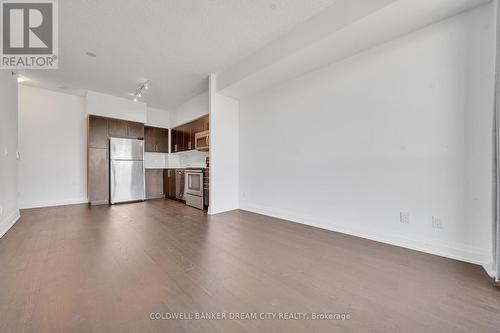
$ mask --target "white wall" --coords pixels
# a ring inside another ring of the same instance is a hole
[[[130,99],[121,98],[91,91],[88,91],[86,97],[86,112],[89,114],[113,118],[145,123],[147,122],[147,107],[145,103],[139,102],[135,102]]]
[[[0,118],[0,236],[1,238],[19,218],[19,212],[17,198],[17,168],[16,153],[18,148],[17,137],[17,109],[18,97],[16,77],[12,75],[10,71],[2,70],[0,73],[0,99],[1,103]]]
[[[193,120],[197,119],[209,113],[209,99],[208,90],[184,103],[171,113],[171,126],[172,128],[189,122]]]
[[[163,128],[170,128],[170,111],[155,108],[147,107],[147,118],[146,125],[151,126]]]
[[[87,202],[86,183],[86,116],[83,97],[65,94],[37,88],[19,85],[19,149],[21,157],[19,164],[19,203],[21,208],[26,208]]]
[[[210,153],[210,182],[209,186],[210,192],[209,214],[215,214],[240,208],[239,207],[239,103],[237,100],[215,93],[215,75],[210,79]]]
[[[492,5],[488,4],[356,56],[336,65],[309,74],[240,101],[240,130],[239,191],[241,208],[320,227],[486,265],[491,259],[491,186],[492,182],[491,143],[494,59],[494,13]],[[443,230],[432,229],[432,215],[442,218]],[[400,211],[410,212],[410,225],[399,223]]]

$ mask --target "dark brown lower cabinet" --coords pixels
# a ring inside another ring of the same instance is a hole
[[[176,198],[175,179],[175,170],[173,169],[166,169],[168,170],[164,170],[164,184],[165,196],[168,198],[174,199]]]
[[[165,197],[164,188],[163,169],[146,169],[145,173],[146,189],[146,199],[152,199],[161,198]]]
[[[94,148],[88,148],[88,193],[89,201],[92,205],[105,204],[109,204],[109,170],[108,149]]]

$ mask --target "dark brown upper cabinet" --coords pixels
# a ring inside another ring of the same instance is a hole
[[[127,138],[136,139],[140,139],[144,138],[144,125],[141,123],[134,122],[116,119],[108,119],[108,131],[109,137]]]
[[[189,124],[188,124],[181,126],[181,133],[182,139],[181,151],[185,151],[189,150],[188,146],[189,136]]]
[[[184,151],[184,132],[183,134],[184,129],[183,126],[179,126],[181,127],[177,127],[172,133],[174,135],[175,133],[175,141],[172,152],[177,152]]]
[[[127,136],[127,121],[123,120],[115,119],[109,119],[108,122],[108,131],[109,137],[113,137],[126,138]]]
[[[168,129],[160,128],[156,128],[157,147],[157,152],[168,153],[169,142],[168,133]]]
[[[177,152],[177,130],[175,129],[171,129],[170,132],[171,133],[170,138],[171,152]]]
[[[171,152],[177,152],[195,149],[195,137],[196,133],[205,131],[209,129],[209,118],[210,117],[206,116],[186,124],[176,127],[171,130]]]
[[[144,131],[144,143],[145,151],[148,152],[155,152],[155,143],[156,145],[155,138],[155,134],[154,127],[145,126]]]
[[[88,121],[88,148],[97,148],[106,149],[108,144],[108,119],[103,117],[93,116],[89,116]]]
[[[155,152],[168,153],[168,129],[146,126],[144,129],[145,151],[148,152]]]
[[[186,139],[186,150],[190,150],[194,149],[194,134],[196,129],[195,124],[197,123],[193,122],[195,123],[189,124],[188,123],[187,127],[185,135]]]
[[[144,126],[142,123],[132,122],[128,121],[130,122],[127,122],[127,138],[138,139],[143,139],[144,137]]]

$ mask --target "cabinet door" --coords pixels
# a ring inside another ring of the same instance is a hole
[[[192,123],[188,123],[185,127],[184,137],[185,143],[184,148],[185,146],[185,150],[190,150],[194,148],[194,143],[195,142],[191,141]]]
[[[164,189],[165,195],[167,198],[171,198],[175,199],[175,176],[174,170],[170,169],[166,169],[168,170],[164,170]]]
[[[127,122],[127,137],[129,138],[136,139],[140,139],[144,138],[144,126],[142,123],[132,122]]]
[[[108,144],[108,122],[106,118],[94,116],[89,116],[88,123],[88,147],[95,148],[99,148],[106,149]]]
[[[155,128],[151,127],[145,127],[144,130],[144,139],[145,151],[148,152],[155,152],[156,144]]]
[[[186,139],[187,142],[186,147],[187,150],[191,150],[194,149],[194,136],[196,129],[196,121],[194,121],[192,122],[187,124]]]
[[[176,197],[176,189],[175,174],[175,170],[171,169],[169,169],[169,176],[168,185],[169,197],[175,199]]]
[[[171,151],[172,153],[177,151],[177,146],[178,148],[177,141],[177,130],[175,129],[171,129],[170,132],[171,132],[170,139]]]
[[[183,151],[187,151],[189,148],[188,149],[189,141],[189,125],[187,124],[183,126]]]
[[[126,138],[127,136],[127,121],[115,119],[109,119],[108,122],[108,131],[109,137],[115,137]]]
[[[145,175],[146,183],[146,198],[148,199],[159,198],[164,197],[164,193],[163,182],[164,182],[163,175],[163,169],[146,169]]]
[[[168,171],[170,170],[163,170],[163,181],[164,193],[166,197],[169,197],[169,187],[168,178],[169,174]]]
[[[90,204],[107,204],[109,200],[109,170],[108,149],[92,148],[88,148],[88,193]]]
[[[177,128],[177,132],[176,136],[177,140],[177,151],[184,151],[184,126],[182,126]]]
[[[158,128],[156,128],[156,151],[159,152],[164,153],[168,153],[168,129]]]

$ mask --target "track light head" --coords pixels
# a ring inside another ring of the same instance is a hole
[[[146,81],[140,85],[132,95],[134,96],[134,102],[137,102],[138,100],[138,98],[142,97],[142,93],[144,89],[145,90],[149,88],[149,80]]]

